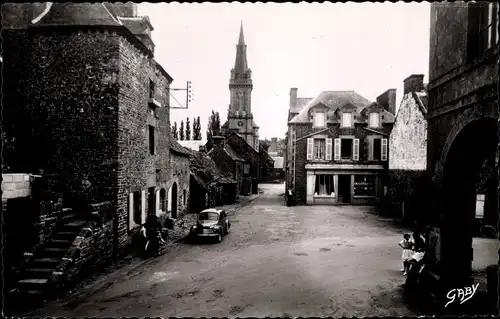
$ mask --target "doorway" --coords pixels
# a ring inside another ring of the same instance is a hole
[[[175,182],[174,182],[172,186],[171,195],[171,217],[173,218],[177,218],[177,203],[178,199],[177,190],[177,186]]]
[[[339,191],[338,189],[339,197],[339,202],[342,203],[351,203],[351,175],[345,174],[340,174],[342,175],[338,175],[338,185]]]
[[[148,215],[156,215],[156,209],[155,205],[156,201],[155,195],[155,187],[149,187],[148,190]]]

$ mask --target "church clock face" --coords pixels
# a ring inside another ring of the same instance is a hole
[[[238,121],[238,125],[239,127],[243,126],[243,122],[242,121]]]

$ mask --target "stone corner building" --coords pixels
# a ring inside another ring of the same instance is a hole
[[[427,156],[427,96],[422,74],[413,74],[405,79],[403,96],[395,118],[395,122],[389,138],[389,187],[388,198],[390,205],[388,209],[388,214],[400,216],[403,220],[411,222],[421,209],[420,204],[427,201],[423,192],[424,188]]]
[[[376,102],[371,102],[354,91],[324,91],[302,108],[298,114],[289,121],[289,129],[291,134],[292,160],[292,170],[288,170],[288,181],[292,180],[292,186],[297,204],[377,204],[383,195],[387,169],[388,149],[388,138],[394,122],[395,100],[395,89],[390,89],[378,97]],[[291,98],[297,98],[291,94]]]
[[[486,223],[497,226],[498,216],[497,212],[498,128],[498,45],[499,41],[498,24],[498,4],[494,2],[461,2],[459,3],[435,3],[431,4],[430,41],[430,57],[429,82],[427,87],[428,101],[427,119],[428,123],[427,169],[433,197],[428,201],[433,205],[419,215],[421,222],[439,231],[438,244],[433,245],[431,255],[436,263],[436,267],[448,288],[466,286],[470,281],[472,262],[472,226],[476,208],[478,172],[482,166],[491,167],[491,176],[487,178],[484,196],[489,200],[484,208],[484,218]]]
[[[62,255],[50,255],[54,263],[42,264],[47,269],[60,269],[57,273],[68,274],[67,267],[82,267],[93,260],[103,261],[130,243],[134,228],[144,222],[147,214],[163,215],[165,208],[166,191],[171,184],[169,135],[169,86],[173,79],[154,59],[154,44],[151,39],[152,27],[147,17],[137,17],[137,4],[86,3],[82,4],[67,3],[21,4],[10,3],[2,6],[3,76],[10,80],[3,82],[3,141],[6,148],[3,157],[9,173],[23,173],[54,177],[56,184],[47,184],[44,190],[61,189],[49,200],[50,204],[62,197],[61,206],[48,206],[51,223],[50,233],[41,240],[50,245],[50,240],[59,236],[61,229],[71,227],[71,232],[62,240],[68,243],[68,250],[60,249]],[[90,207],[94,221],[99,219],[103,226],[94,228],[87,211],[82,211],[81,207]],[[72,223],[61,217],[71,210],[75,212]],[[48,252],[41,250],[33,258],[47,257]],[[80,257],[71,257],[74,251],[81,251]],[[50,277],[37,282],[41,284],[52,281]],[[87,236],[86,229],[94,229],[93,235]],[[74,260],[73,266],[66,264],[64,260]],[[33,220],[39,223],[42,215]],[[79,241],[76,236],[87,238]]]

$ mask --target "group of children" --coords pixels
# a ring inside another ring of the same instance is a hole
[[[399,246],[403,249],[402,253],[402,257],[403,267],[401,270],[406,277],[410,269],[411,263],[410,265],[410,260],[415,260],[417,263],[423,259],[425,252],[424,245],[426,240],[422,236],[417,233],[413,233],[413,240],[410,235],[406,233],[403,237],[403,241],[399,242]]]

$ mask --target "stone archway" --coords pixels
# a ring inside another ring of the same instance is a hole
[[[177,185],[175,182],[172,184],[171,193],[171,217],[173,218],[177,218],[177,210],[178,198],[177,189]]]
[[[484,117],[475,117],[461,123],[462,129],[450,132],[452,140],[443,151],[445,158],[441,163],[439,178],[440,191],[438,196],[440,239],[440,267],[446,288],[453,287],[463,287],[468,284],[471,272],[473,255],[472,246],[472,228],[475,210],[477,175],[483,162],[491,152],[495,152],[498,142],[498,126],[495,119]]]

